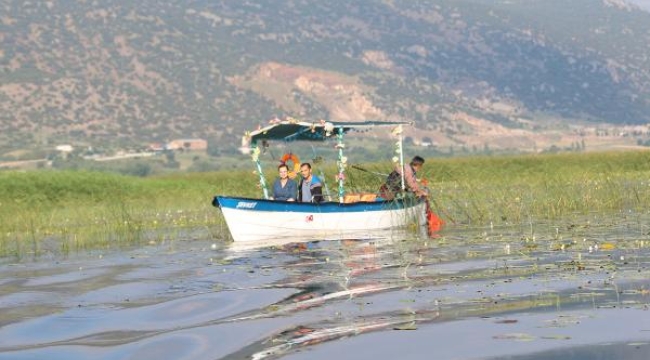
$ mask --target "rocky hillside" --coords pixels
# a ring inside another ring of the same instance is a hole
[[[602,124],[647,124],[650,118],[650,13],[622,0],[329,0],[236,0],[139,0],[52,0],[46,1],[0,0],[0,157],[10,158],[11,151],[73,143],[105,147],[159,142],[174,138],[202,137],[221,147],[236,147],[243,131],[276,116],[337,120],[414,120],[416,129],[410,134],[416,138],[428,137],[441,146],[535,147],[550,132],[577,133],[571,123],[587,128]]]

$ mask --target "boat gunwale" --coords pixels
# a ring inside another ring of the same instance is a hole
[[[353,211],[357,209],[361,211],[378,211],[408,209],[424,203],[424,199],[414,198],[407,198],[387,200],[364,201],[350,202],[350,203],[331,201],[326,201],[318,203],[287,201],[244,197],[216,195],[213,200],[212,205],[221,209],[222,203],[218,199],[223,199],[229,202],[239,201],[255,203],[251,208],[234,206],[226,206],[226,208],[247,211],[286,212],[290,211],[309,212],[317,212],[325,210],[340,210]],[[266,205],[261,208],[257,207],[257,202]]]

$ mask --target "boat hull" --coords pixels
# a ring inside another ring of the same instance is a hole
[[[215,196],[213,204],[221,209],[232,238],[237,242],[287,238],[306,239],[315,239],[342,238],[374,233],[378,230],[402,228],[412,224],[418,226],[426,224],[426,205],[423,200],[411,199],[351,203],[325,202],[320,204],[276,201],[238,197]]]

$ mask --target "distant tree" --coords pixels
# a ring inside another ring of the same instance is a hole
[[[215,163],[204,160],[199,160],[201,161],[194,162],[187,170],[191,172],[205,172],[216,171],[220,169],[219,163]]]
[[[152,167],[150,164],[142,162],[138,162],[122,170],[121,172],[127,175],[131,175],[141,177],[145,177],[151,174],[152,172]]]
[[[169,150],[165,150],[164,153],[164,154],[166,158],[167,162],[171,162],[175,161],[175,156],[174,152]]]
[[[166,150],[165,152],[166,162],[164,166],[168,168],[172,168],[176,169],[180,168],[180,163],[175,159],[175,155],[174,151]]]
[[[485,154],[492,154],[492,152],[490,148],[488,143],[485,143],[484,146],[484,150],[483,150]]]
[[[207,152],[208,156],[215,157],[217,157],[221,155],[221,153],[220,149],[217,145],[216,141],[208,141],[206,152]]]
[[[558,146],[554,145],[552,145],[552,146],[543,152],[548,153],[558,153],[560,152],[560,148]]]

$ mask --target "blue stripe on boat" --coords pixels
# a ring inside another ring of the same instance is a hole
[[[330,213],[337,212],[365,212],[401,209],[413,206],[423,200],[410,199],[368,202],[342,203],[335,202],[311,203],[290,202],[238,197],[215,196],[212,204],[217,207],[257,211],[280,212]]]

